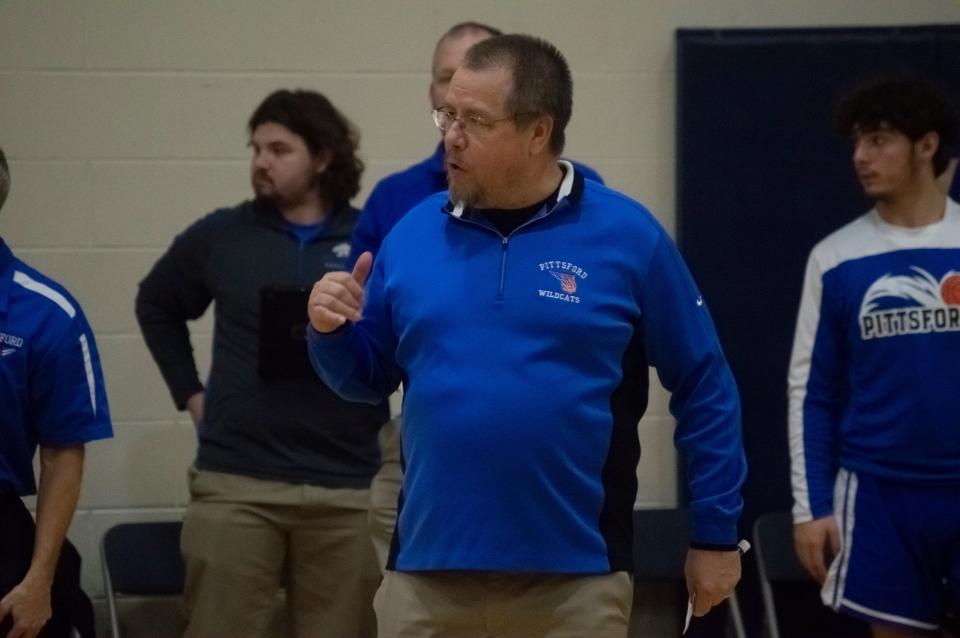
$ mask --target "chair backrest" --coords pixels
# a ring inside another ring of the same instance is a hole
[[[113,638],[120,638],[120,625],[116,598],[117,594],[137,596],[172,596],[182,594],[183,590],[185,569],[180,550],[180,534],[182,525],[180,521],[166,522],[124,523],[113,526],[104,535],[100,547],[105,591]]]
[[[131,595],[175,595],[183,592],[184,566],[180,550],[180,534],[182,522],[119,523],[107,531],[103,539],[103,556],[105,567],[108,571],[113,592]]]
[[[764,617],[768,638],[779,638],[780,634],[772,583],[814,583],[811,577],[801,565],[794,549],[792,515],[787,512],[772,512],[760,516],[755,522],[753,529],[753,543],[756,554],[764,609]]]
[[[636,580],[646,582],[671,582],[684,580],[684,566],[689,544],[689,513],[684,509],[651,509],[649,510],[635,510],[634,515],[634,576]]]

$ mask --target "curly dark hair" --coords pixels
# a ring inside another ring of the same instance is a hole
[[[852,135],[855,131],[868,132],[885,128],[900,132],[915,142],[930,132],[937,132],[940,141],[938,149],[933,158],[934,175],[939,175],[946,169],[950,158],[956,149],[958,131],[955,111],[950,102],[941,91],[928,81],[916,78],[886,78],[865,84],[851,92],[840,101],[836,116],[837,127],[843,135]]]
[[[318,190],[336,207],[346,204],[359,192],[364,163],[355,155],[359,144],[359,133],[349,120],[339,112],[325,96],[315,91],[281,89],[267,96],[250,117],[248,128],[250,135],[259,125],[270,122],[280,124],[302,138],[313,155],[329,149],[333,154],[325,172],[318,176]]]

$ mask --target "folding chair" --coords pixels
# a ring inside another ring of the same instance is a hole
[[[641,582],[685,583],[684,565],[689,546],[689,515],[686,509],[646,509],[634,511],[634,579]],[[735,591],[728,600],[731,627],[736,638],[745,638],[746,634]]]
[[[835,613],[821,603],[818,585],[800,564],[794,548],[792,515],[786,512],[775,512],[762,515],[756,520],[753,530],[753,543],[756,554],[764,609],[765,633],[768,638],[780,638],[781,634],[774,593],[775,588],[781,590],[781,602],[788,601],[787,608],[780,611],[790,612],[793,616],[787,624],[795,635],[816,635],[823,638],[842,636],[846,638],[870,635],[868,626],[858,620]]]
[[[105,592],[113,637],[117,638],[121,636],[117,602],[117,595],[140,596],[177,596],[182,594],[184,581],[184,566],[180,550],[180,534],[182,522],[167,522],[126,523],[113,526],[104,535],[100,547]]]
[[[790,512],[774,512],[762,515],[755,522],[753,532],[754,549],[756,553],[763,603],[765,624],[769,638],[779,638],[780,636],[772,585],[776,583],[815,583],[799,562],[795,552],[793,540],[793,522]]]
[[[814,581],[800,563],[793,545],[793,518],[789,512],[771,512],[760,516],[753,525],[753,548],[757,555],[757,568],[760,573],[760,592],[763,597],[763,610],[764,620],[769,638],[780,638],[780,626],[777,620],[777,609],[773,597],[773,583],[809,583],[815,587]]]

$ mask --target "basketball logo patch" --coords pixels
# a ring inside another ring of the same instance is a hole
[[[548,273],[559,282],[559,290],[538,289],[538,295],[542,297],[566,302],[579,304],[581,300],[576,294],[578,290],[578,279],[582,281],[587,279],[588,274],[583,268],[571,262],[560,260],[553,260],[539,263],[540,272]]]

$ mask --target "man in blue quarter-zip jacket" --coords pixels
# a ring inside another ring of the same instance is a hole
[[[313,366],[328,385],[347,399],[377,403],[404,383],[404,419],[401,430],[405,467],[398,520],[387,571],[374,603],[380,636],[581,636],[620,638],[626,636],[632,596],[632,508],[636,495],[637,423],[646,406],[648,365],[654,365],[669,391],[678,424],[677,440],[689,463],[692,525],[686,577],[698,616],[729,595],[740,576],[740,558],[735,546],[744,472],[737,391],[703,301],[670,238],[641,205],[581,175],[559,157],[572,104],[572,78],[563,56],[551,45],[528,35],[490,37],[470,48],[434,118],[443,133],[449,191],[431,196],[404,216],[384,241],[375,262],[364,253],[351,272],[325,274],[311,292],[308,338]]]
[[[372,596],[378,576],[366,529],[370,480],[379,466],[377,431],[388,415],[384,402],[364,405],[342,400],[313,375],[305,355],[306,293],[311,283],[326,272],[342,269],[349,252],[349,237],[358,213],[348,203],[358,190],[362,165],[355,155],[358,138],[347,120],[321,94],[305,91],[277,91],[265,99],[250,118],[251,180],[256,199],[209,214],[181,233],[141,283],[135,307],[142,332],[179,409],[188,409],[198,429],[199,448],[190,479],[191,500],[185,518],[181,544],[187,568],[185,592],[190,619],[186,636],[262,636],[285,571],[291,635],[354,638],[372,633]],[[215,305],[212,365],[206,386],[199,380],[186,322],[200,317],[212,301]]]
[[[947,149],[957,141],[957,123],[950,104],[930,85],[916,80],[889,80],[859,88],[840,103],[839,126],[853,141],[853,165],[865,194],[877,203],[873,209],[815,245],[808,260],[789,373],[789,422],[796,548],[801,562],[822,585],[822,600],[833,609],[870,622],[875,636],[919,636],[938,631],[947,602],[960,603],[960,428],[955,406],[960,386],[960,210],[939,188],[935,177],[947,167]]]
[[[441,142],[430,157],[399,172],[389,175],[377,183],[370,195],[359,218],[351,239],[351,255],[347,265],[349,270],[361,254],[368,251],[376,255],[385,237],[408,210],[430,195],[447,189],[443,142]],[[399,483],[402,477],[397,426],[398,419],[385,425],[380,433],[382,465],[371,485],[371,505],[370,516],[371,534],[381,567],[385,564],[396,520]],[[466,52],[472,44],[502,33],[498,29],[485,24],[474,22],[463,22],[450,27],[437,42],[432,59],[429,97],[432,109],[441,107],[453,75],[462,62]],[[572,162],[575,168],[588,179],[603,183],[601,176],[588,166]]]

